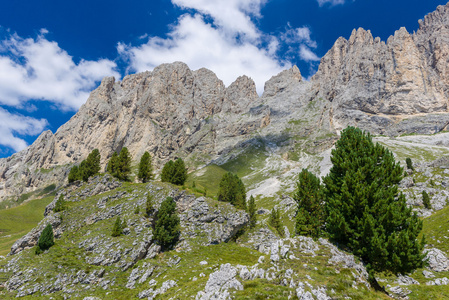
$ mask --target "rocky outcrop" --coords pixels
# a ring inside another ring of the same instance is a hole
[[[449,54],[449,32],[448,27],[449,3],[425,17],[424,21],[420,21],[420,29],[414,34],[409,34],[405,28],[401,28],[385,42],[373,37],[370,31],[361,28],[353,31],[349,39],[339,38],[331,49],[322,59],[318,71],[312,79],[314,92],[332,102],[332,119],[337,128],[343,128],[348,125],[355,125],[376,133],[395,135],[405,132],[432,133],[440,131],[446,127],[449,122],[448,107],[448,87],[447,58]],[[433,124],[432,128],[409,128],[400,123],[404,119],[420,115],[430,113],[440,113],[432,115],[433,120],[425,119],[424,123]]]

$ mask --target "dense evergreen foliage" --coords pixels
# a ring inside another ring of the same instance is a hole
[[[298,177],[297,188],[295,193],[293,196],[294,200],[298,203],[298,208],[295,227],[295,230],[298,235],[303,235],[317,237],[322,233],[325,217],[325,213],[322,188],[320,183],[320,179],[306,169],[303,169]]]
[[[240,178],[236,175],[229,172],[224,174],[219,184],[218,199],[220,201],[228,202],[232,204],[236,207],[242,209],[246,209],[246,190],[244,185]]]
[[[111,175],[115,174],[116,170],[117,163],[118,159],[118,153],[116,152],[114,152],[109,160],[108,164],[107,165],[107,172],[111,174]]]
[[[126,222],[125,220],[122,222],[119,216],[118,216],[113,226],[112,233],[110,234],[114,237],[116,237],[122,235],[123,231],[123,230],[126,226]]]
[[[150,154],[146,151],[142,156],[139,165],[138,177],[141,181],[145,183],[152,179],[153,179],[152,168],[152,163]]]
[[[180,220],[176,212],[176,204],[172,197],[167,197],[162,203],[157,213],[154,231],[154,239],[161,245],[162,249],[169,249],[174,246],[178,239],[180,234]]]
[[[128,181],[129,179],[128,177],[131,171],[131,161],[132,159],[130,154],[127,148],[123,147],[120,152],[121,153],[114,152],[109,161],[107,167],[107,171],[112,175],[117,178],[121,180]]]
[[[431,207],[430,198],[428,194],[424,189],[422,192],[422,198],[423,204],[426,209],[431,209]]]
[[[256,206],[254,197],[251,195],[249,200],[248,205],[249,222],[249,226],[250,228],[254,228],[256,225],[257,221]]]
[[[39,238],[36,249],[36,254],[39,254],[48,249],[54,245],[54,239],[53,230],[51,224],[47,224],[47,225],[42,232]]]
[[[59,212],[64,210],[65,208],[65,202],[63,194],[61,194],[55,204],[54,211],[55,212]]]
[[[283,227],[281,221],[280,217],[280,213],[278,209],[274,208],[271,211],[269,218],[269,224],[276,229],[276,230],[281,237],[285,236],[284,235]]]
[[[407,169],[414,170],[414,169],[411,158],[406,158],[406,161]]]
[[[374,145],[370,135],[354,127],[349,127],[342,131],[341,136],[332,152],[331,160],[333,164],[329,174],[324,178],[326,197],[327,216],[326,228],[331,238],[337,242],[346,246],[363,259],[371,275],[373,271],[390,271],[394,273],[405,273],[422,266],[424,240],[418,241],[418,236],[422,228],[422,221],[407,207],[404,195],[398,192],[398,185],[402,178],[403,170],[399,164],[395,162],[393,154],[386,148],[378,144]]]
[[[179,158],[174,162],[171,160],[165,164],[162,170],[161,177],[161,181],[165,182],[169,182],[173,184],[179,185],[183,185],[187,179],[187,169],[186,169],[184,161],[180,158]]]
[[[79,167],[77,166],[72,167],[69,173],[68,178],[69,183],[79,180],[83,180],[83,181],[87,182],[89,177],[96,175],[101,169],[100,163],[101,157],[98,149],[94,149],[88,156],[87,158],[80,163]]]

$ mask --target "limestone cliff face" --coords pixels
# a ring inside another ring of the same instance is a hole
[[[323,57],[318,71],[312,79],[314,93],[332,102],[333,117],[337,127],[344,127],[348,125],[358,125],[379,132],[383,128],[375,128],[382,124],[390,126],[405,116],[409,117],[414,115],[434,113],[449,113],[448,106],[449,84],[448,77],[449,35],[449,4],[439,7],[436,11],[425,17],[424,21],[420,21],[420,28],[417,33],[411,34],[404,28],[399,29],[386,43],[377,38],[373,38],[371,32],[363,29],[354,30],[349,39],[339,38],[329,52]],[[437,127],[437,131],[445,127],[449,121],[447,117],[442,118]],[[373,119],[372,115],[376,115],[377,119]]]
[[[167,160],[171,156],[181,155],[185,157],[194,150],[212,156],[221,149],[216,147],[216,139],[225,140],[223,147],[228,147],[240,140],[234,136],[242,136],[269,124],[269,111],[246,118],[237,118],[239,114],[247,113],[258,99],[254,82],[246,76],[241,76],[227,89],[214,73],[206,69],[192,71],[183,63],[163,64],[150,72],[126,76],[122,82],[115,82],[115,78],[105,78],[97,89],[93,91],[87,101],[74,116],[53,135],[49,130],[45,132],[28,148],[8,158],[0,160],[0,198],[18,194],[59,181],[66,176],[69,166],[86,158],[89,152],[96,148],[100,151],[103,168],[111,154],[126,146],[136,161],[146,151],[150,152],[156,165]],[[41,169],[52,170],[42,174]]]
[[[357,126],[374,134],[399,135],[403,133],[436,133],[448,127],[449,118],[449,4],[440,7],[421,21],[419,30],[412,34],[402,27],[385,42],[363,29],[354,30],[348,40],[340,38],[323,58],[316,74],[310,82],[303,81],[299,69],[295,66],[276,75],[266,82],[263,95],[258,97],[254,82],[246,76],[241,76],[228,87],[211,71],[203,68],[192,72],[184,63],[163,64],[152,71],[127,76],[119,83],[113,78],[105,78],[77,113],[54,134],[47,130],[28,148],[8,158],[0,159],[0,200],[44,187],[52,183],[63,183],[71,166],[80,162],[95,148],[99,149],[104,167],[112,153],[127,146],[135,163],[145,151],[150,151],[155,166],[160,166],[170,158],[183,157],[191,167],[212,162],[218,163],[226,161],[231,152],[260,139],[284,148],[285,152],[297,151],[298,145],[309,152],[316,153],[328,149],[335,140],[337,132],[349,125]]]

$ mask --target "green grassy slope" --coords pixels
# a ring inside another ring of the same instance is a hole
[[[0,255],[5,255],[9,252],[12,245],[15,241],[27,233],[39,223],[44,218],[43,214],[46,206],[53,200],[53,196],[42,198],[23,203],[19,206],[7,209],[0,210]]]

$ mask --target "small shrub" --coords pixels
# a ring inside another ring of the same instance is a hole
[[[126,226],[126,222],[124,220],[122,224],[120,217],[118,216],[115,223],[114,224],[112,231],[112,236],[115,237],[122,235],[123,230]]]
[[[248,207],[248,212],[250,220],[249,222],[249,226],[250,228],[254,228],[256,225],[257,221],[257,217],[256,210],[257,210],[254,197],[251,195],[249,200]]]
[[[64,210],[65,210],[65,202],[63,194],[61,194],[55,204],[54,211],[55,212],[60,212]]]
[[[219,201],[229,202],[236,207],[242,209],[246,209],[246,190],[244,185],[240,178],[236,175],[229,172],[224,174],[221,180],[219,185],[218,198]]]
[[[422,192],[422,198],[423,204],[426,209],[431,209],[431,207],[430,198],[428,194],[424,189]]]
[[[176,204],[172,197],[168,197],[162,202],[156,217],[156,221],[154,231],[154,238],[164,250],[172,248],[177,241],[179,237],[180,233],[180,220],[176,212]]]
[[[134,214],[138,215],[140,212],[140,208],[141,207],[137,206],[134,211]]]
[[[37,254],[39,254],[48,249],[54,245],[54,239],[53,230],[51,224],[48,224],[44,229],[41,234],[39,238],[35,252]]]
[[[411,159],[410,158],[406,158],[406,161],[407,169],[414,170],[413,164]]]
[[[147,218],[151,216],[154,212],[153,200],[153,196],[148,192],[146,201],[145,214],[145,215]]]

